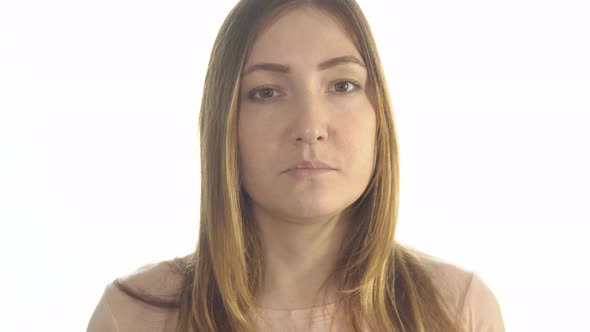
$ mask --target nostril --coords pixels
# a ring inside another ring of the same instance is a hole
[[[314,133],[309,130],[304,133],[300,133],[299,135],[295,135],[293,136],[294,140],[293,141],[298,143],[302,143],[313,144],[319,142],[323,142],[328,140],[328,134],[326,133],[319,134],[317,131]]]

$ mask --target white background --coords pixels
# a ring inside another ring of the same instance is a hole
[[[186,254],[196,246],[199,209],[199,156],[197,121],[203,80],[212,43],[219,27],[235,0],[210,2],[192,1],[47,1],[17,0],[0,2],[0,252],[1,272],[0,331],[83,331],[106,284],[142,265]],[[590,190],[590,122],[590,23],[586,1],[536,1],[514,0],[482,1],[365,1],[360,1],[375,34],[391,92],[399,137],[402,180],[398,240],[478,273],[498,297],[508,331],[580,331],[586,328],[590,274],[587,261]]]

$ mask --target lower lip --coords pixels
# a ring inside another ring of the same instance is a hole
[[[330,171],[333,171],[333,169],[323,168],[321,169],[302,168],[298,169],[291,169],[284,173],[296,178],[301,178],[320,175]]]

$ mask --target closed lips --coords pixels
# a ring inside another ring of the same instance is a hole
[[[321,161],[317,160],[312,161],[306,160],[295,163],[286,170],[287,171],[295,169],[333,169],[331,166]]]

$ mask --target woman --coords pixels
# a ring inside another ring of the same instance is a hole
[[[200,117],[202,179],[200,234],[195,254],[147,266],[108,285],[90,321],[88,331],[491,331],[504,331],[502,317],[495,296],[477,275],[394,242],[397,216],[399,175],[396,137],[389,98],[374,41],[365,18],[354,0],[240,0],[223,23],[214,45],[207,74]]]

